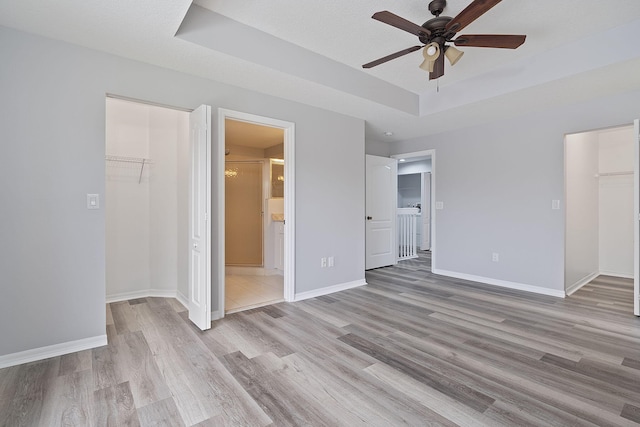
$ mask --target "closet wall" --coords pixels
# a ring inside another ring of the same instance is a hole
[[[106,288],[107,300],[131,298],[140,295],[174,295],[178,292],[187,296],[188,266],[187,237],[188,213],[188,113],[169,109],[115,99],[107,98],[106,115],[106,151],[107,159],[106,170]],[[134,162],[145,158],[144,168],[141,162]]]
[[[633,126],[598,132],[599,168],[599,261],[600,273],[625,277],[633,277],[633,238],[634,234],[633,205],[633,172],[634,168]]]

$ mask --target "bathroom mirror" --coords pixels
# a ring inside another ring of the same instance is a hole
[[[271,198],[284,198],[284,160],[278,159],[270,159],[270,175]]]

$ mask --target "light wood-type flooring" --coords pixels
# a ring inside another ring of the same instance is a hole
[[[144,426],[159,425],[170,426],[401,426],[628,426],[640,424],[640,320],[631,314],[632,289],[628,280],[601,276],[569,298],[558,299],[432,275],[427,258],[422,258],[367,272],[367,286],[295,303],[282,303],[233,314],[213,323],[212,329],[203,333],[190,325],[183,307],[174,299],[146,298],[108,305],[108,346],[0,370],[0,426]]]

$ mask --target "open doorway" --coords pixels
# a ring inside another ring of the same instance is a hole
[[[227,110],[219,109],[219,141],[225,141],[219,147],[217,162],[220,176],[217,195],[220,215],[218,225],[218,281],[220,285],[217,296],[223,305],[222,314],[245,310],[282,301],[292,301],[294,293],[294,191],[294,127],[293,123]]]
[[[284,295],[283,245],[280,236],[283,232],[281,225],[284,219],[284,129],[227,118],[225,124],[225,312],[231,313],[283,301]]]
[[[390,156],[398,160],[398,209],[417,209],[416,229],[418,258],[429,264],[432,270],[435,265],[435,212],[436,208],[435,197],[435,150],[426,150],[417,152],[407,153]]]
[[[583,286],[595,280],[606,281],[608,286],[617,286],[631,295],[633,287],[634,267],[634,169],[634,129],[632,125],[565,135],[565,190],[566,204],[565,267],[565,293],[571,295]],[[630,296],[627,304],[633,302]]]
[[[188,306],[188,277],[189,273],[188,250],[189,132],[189,112],[181,110],[111,97],[106,97],[105,153],[106,157],[105,204],[106,216],[106,302],[129,300],[151,296],[177,298],[183,305]]]

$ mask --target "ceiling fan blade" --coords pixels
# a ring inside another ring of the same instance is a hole
[[[475,0],[448,23],[445,28],[448,31],[458,32],[467,26],[500,2],[502,0]]]
[[[434,63],[434,68],[432,72],[430,72],[429,76],[429,80],[437,79],[438,78],[444,75],[445,65],[445,55],[441,53]]]
[[[418,50],[424,46],[414,46],[409,48],[402,50],[378,59],[369,63],[363,65],[362,68],[371,68],[394,59],[405,55]]]
[[[515,49],[522,45],[526,39],[526,35],[498,35],[487,34],[483,35],[461,35],[452,42],[457,46],[483,47],[494,48],[500,48]]]
[[[417,36],[424,35],[428,36],[432,33],[424,28],[407,20],[388,11],[382,11],[374,14],[372,18],[387,24],[408,32]]]

